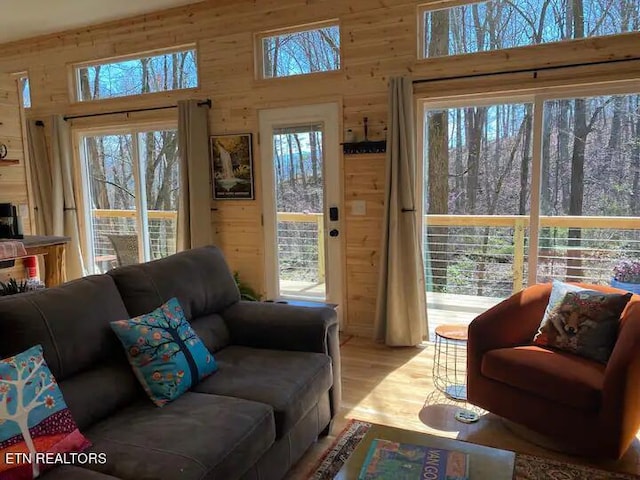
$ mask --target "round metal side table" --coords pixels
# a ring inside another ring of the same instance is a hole
[[[464,325],[441,325],[435,328],[435,344],[432,376],[435,387],[448,398],[455,401],[466,402],[467,397],[466,386],[467,351],[468,327]],[[468,409],[459,409],[454,417],[461,422],[470,423],[478,420],[478,414]]]

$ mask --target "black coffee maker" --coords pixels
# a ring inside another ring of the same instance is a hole
[[[22,239],[23,237],[19,218],[18,216],[17,207],[9,203],[0,203],[0,238],[9,239]]]

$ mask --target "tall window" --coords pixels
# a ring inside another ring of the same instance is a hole
[[[197,87],[198,81],[196,53],[195,48],[188,48],[159,54],[111,61],[79,65],[75,67],[76,95],[76,101],[88,101],[109,98],[129,96]]]
[[[640,30],[640,1],[632,0],[493,0],[487,2],[475,3],[438,10],[422,9],[422,43],[421,56],[425,58],[472,53],[562,41],[566,40],[611,35]]]
[[[524,98],[518,103],[502,103],[500,99],[462,106],[458,103],[424,104],[424,208],[425,218],[423,239],[426,273],[430,291],[443,294],[474,295],[492,300],[506,297],[526,286],[528,279],[541,283],[552,279],[608,285],[617,261],[627,258],[640,258],[640,94],[633,91],[608,95],[604,87],[592,87],[573,97],[559,97],[547,93]],[[532,177],[539,174],[539,189],[532,187]],[[535,115],[536,108],[540,108],[543,115]],[[539,224],[532,222],[539,214]]]
[[[329,23],[321,25],[292,31],[287,31],[273,35],[259,37],[262,54],[262,66],[261,73],[264,78],[283,77],[338,70],[340,69],[340,31],[337,23]]]
[[[18,82],[20,95],[22,103],[23,108],[28,109],[26,108],[31,108],[31,97],[29,77],[27,75],[19,76]]]
[[[87,135],[82,138],[82,156],[84,160],[85,200],[89,262],[94,272],[103,272],[113,267],[151,260],[176,253],[176,224],[179,187],[179,172],[177,131],[172,129],[108,132],[97,135]]]

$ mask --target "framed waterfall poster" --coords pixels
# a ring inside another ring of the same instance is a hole
[[[228,200],[233,199],[254,200],[253,162],[252,157],[252,134],[241,134],[219,135],[210,136],[210,147],[213,200]]]

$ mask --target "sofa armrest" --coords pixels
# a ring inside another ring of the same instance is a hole
[[[640,296],[635,295],[632,299],[623,313],[622,322],[618,338],[611,356],[606,366],[603,390],[601,418],[604,425],[620,427],[618,434],[622,445],[628,445],[635,437],[640,424]]]
[[[224,310],[222,314],[230,334],[232,343],[252,347],[279,350],[305,351],[328,354],[332,361],[333,385],[331,392],[331,411],[333,417],[337,413],[341,399],[341,366],[340,359],[339,326],[336,312],[330,308],[304,307],[265,302],[249,302],[241,301]]]

